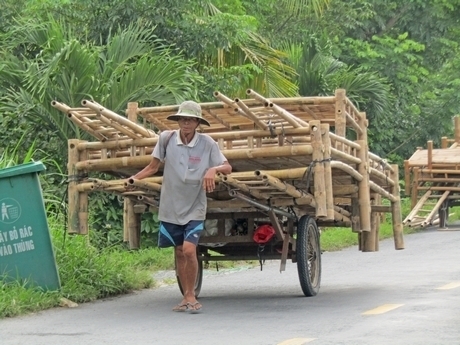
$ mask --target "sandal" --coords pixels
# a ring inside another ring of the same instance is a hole
[[[177,304],[177,305],[173,307],[172,311],[177,312],[184,312],[188,310],[189,309],[188,305],[190,304],[188,303],[184,303],[186,304]]]
[[[190,302],[186,304],[187,308],[186,311],[187,311],[193,314],[201,312],[202,308],[202,304],[197,301],[198,302],[190,303]]]

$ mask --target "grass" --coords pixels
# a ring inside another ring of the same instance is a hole
[[[10,317],[54,307],[59,306],[63,298],[79,303],[91,301],[101,298],[125,293],[154,286],[153,271],[169,268],[173,265],[172,260],[172,251],[153,249],[147,249],[136,251],[126,251],[115,247],[99,250],[90,245],[87,237],[65,235],[58,221],[51,219],[49,222],[61,284],[61,289],[57,291],[44,291],[38,287],[32,287],[26,282],[8,282],[4,279],[0,279],[0,317]]]

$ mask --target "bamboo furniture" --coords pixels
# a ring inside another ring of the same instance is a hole
[[[433,141],[428,141],[426,149],[418,148],[410,158],[404,162],[405,172],[405,194],[411,197],[411,211],[402,223],[410,227],[424,227],[432,225],[438,225],[442,229],[446,229],[450,206],[459,205],[460,195],[460,115],[454,118],[454,138],[450,139],[446,137],[441,138],[441,148],[434,148]]]
[[[280,259],[282,271],[288,258],[298,262],[302,288],[307,296],[316,294],[319,285],[320,265],[319,228],[348,227],[359,236],[359,250],[366,252],[378,251],[380,216],[384,212],[392,214],[395,249],[404,249],[397,165],[391,165],[376,155],[368,151],[366,114],[359,111],[346,96],[345,90],[337,90],[334,96],[320,97],[267,98],[252,90],[247,90],[248,99],[232,99],[218,92],[214,92],[217,102],[201,103],[203,116],[212,126],[198,129],[214,138],[233,168],[233,174],[216,176],[217,190],[208,195],[207,220],[217,223],[215,233],[201,237],[199,249],[201,260],[236,260],[261,258],[261,247],[253,242],[252,235],[259,224],[270,223],[276,231],[276,240],[263,250],[263,259]],[[124,197],[124,238],[132,248],[138,248],[140,235],[140,212],[157,210],[162,180],[162,168],[157,176],[138,181],[127,179],[149,163],[159,132],[179,128],[176,122],[167,120],[168,116],[177,112],[178,105],[139,107],[136,102],[129,103],[125,117],[114,113],[95,102],[83,101],[81,107],[75,108],[56,102],[51,104],[64,113],[76,125],[93,136],[96,141],[69,140],[69,233],[84,234],[88,232],[87,195],[99,191],[118,194]],[[112,175],[115,179],[106,181],[89,178],[93,172],[102,172]],[[208,248],[222,255],[211,256]],[[228,230],[228,222],[233,222],[232,231]]]

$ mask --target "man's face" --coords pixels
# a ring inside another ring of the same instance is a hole
[[[185,134],[192,133],[195,131],[199,124],[199,120],[196,118],[192,117],[188,117],[182,116],[184,117],[179,117],[178,122],[181,131]]]

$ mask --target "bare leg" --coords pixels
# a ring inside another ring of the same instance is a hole
[[[196,253],[196,246],[192,243],[185,241],[184,240],[184,244],[175,248],[177,271],[182,287],[184,294],[183,299],[181,303],[183,305],[189,303],[194,304],[197,302],[194,289],[197,276],[198,272],[198,263]]]

